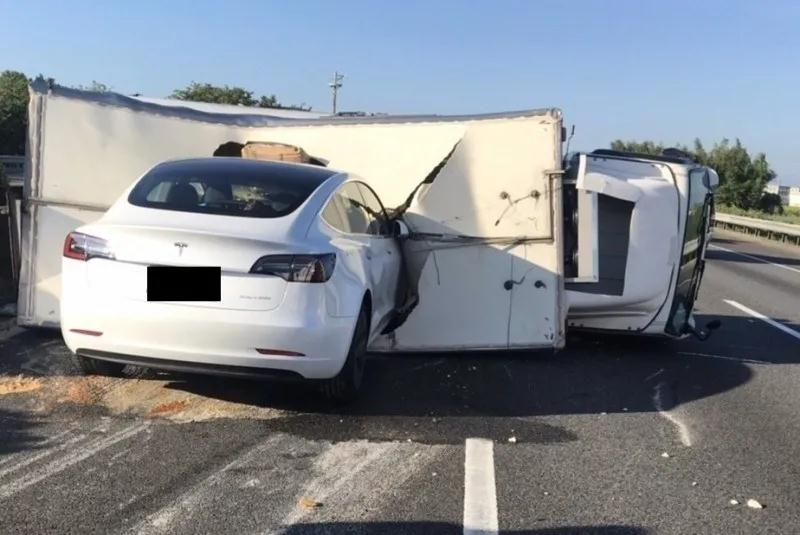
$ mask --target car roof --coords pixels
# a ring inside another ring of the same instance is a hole
[[[153,170],[186,174],[208,172],[257,173],[262,172],[266,175],[275,174],[287,180],[299,180],[318,185],[334,175],[341,174],[339,171],[316,165],[251,159],[236,157],[208,157],[165,161],[155,166]]]

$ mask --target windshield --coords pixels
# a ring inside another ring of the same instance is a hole
[[[689,173],[688,188],[688,200],[685,231],[675,297],[667,330],[670,334],[679,335],[684,333],[690,320],[690,316],[697,294],[704,267],[704,261],[702,257],[708,232],[713,201],[712,191],[706,186],[707,182],[705,168],[696,168]]]
[[[200,160],[184,162],[173,162],[157,166],[141,179],[131,192],[128,199],[131,204],[143,207],[188,212],[255,218],[274,218],[286,216],[296,210],[321,183],[332,174],[329,170],[242,160]]]

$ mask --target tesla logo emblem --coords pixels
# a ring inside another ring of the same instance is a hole
[[[174,246],[178,248],[178,255],[181,257],[184,249],[185,248],[189,245],[183,242],[176,242],[175,241]]]

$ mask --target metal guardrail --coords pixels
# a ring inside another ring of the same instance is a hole
[[[800,245],[800,225],[791,224],[722,213],[715,213],[714,218],[715,226],[766,237],[784,242],[791,242]]]

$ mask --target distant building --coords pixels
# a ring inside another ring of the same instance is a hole
[[[764,189],[764,193],[776,194],[780,196],[782,205],[790,205],[790,189],[799,189],[797,188],[792,188],[788,186],[782,186],[778,184],[768,184]]]
[[[793,207],[800,206],[800,187],[789,187],[788,198],[786,204]]]

